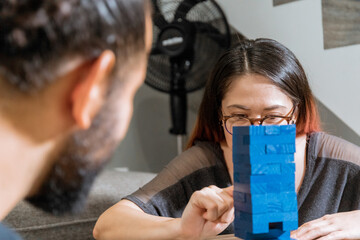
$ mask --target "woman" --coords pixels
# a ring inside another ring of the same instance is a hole
[[[292,52],[278,42],[269,39],[245,40],[223,55],[216,65],[209,79],[199,111],[198,119],[187,150],[168,164],[158,176],[145,186],[107,210],[99,219],[93,231],[96,239],[198,239],[222,233],[233,232],[233,210],[232,185],[233,181],[232,146],[232,137],[231,128],[233,124],[241,125],[262,124],[272,116],[281,116],[276,124],[288,124],[294,122],[297,128],[295,163],[296,167],[295,181],[298,194],[299,224],[304,224],[291,234],[293,238],[304,239],[345,239],[353,239],[360,238],[360,186],[360,148],[343,140],[320,132],[319,118],[312,94],[303,68]]]

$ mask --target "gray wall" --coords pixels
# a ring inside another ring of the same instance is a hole
[[[356,124],[360,118],[360,109],[359,105],[360,99],[359,89],[360,63],[360,46],[350,47],[333,50],[323,50],[323,44],[317,42],[322,36],[320,0],[305,0],[274,7],[271,0],[256,1],[252,0],[221,0],[220,3],[228,16],[230,23],[246,36],[250,38],[263,37],[269,37],[280,41],[291,49],[299,57],[310,77],[310,83],[318,100],[319,110],[322,120],[324,130],[360,145],[360,124]],[[170,120],[169,96],[144,85],[135,96],[134,115],[127,136],[119,147],[108,168],[119,167],[133,171],[142,171],[159,172],[177,153],[176,137],[169,134]],[[188,100],[189,104],[188,117],[188,132],[190,133],[195,121],[197,109],[201,101],[202,90],[189,95]]]
[[[131,124],[128,132],[125,138],[118,148],[114,157],[108,166],[109,168],[118,167],[124,168],[124,170],[158,172],[167,163],[177,155],[177,137],[168,133],[171,126],[169,95],[153,89],[144,84],[139,90],[135,97],[134,104],[134,112]],[[190,133],[196,120],[196,113],[202,97],[202,89],[196,92],[188,94],[188,117],[187,132]],[[184,138],[184,145],[187,139]]]
[[[317,103],[322,122],[322,127],[325,132],[329,133],[347,140],[360,146],[360,136],[352,129],[342,120],[338,117],[328,108],[321,102],[317,99]]]

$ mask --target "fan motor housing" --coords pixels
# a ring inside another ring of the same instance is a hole
[[[158,39],[158,44],[157,48],[162,52],[167,55],[171,57],[176,57],[181,55],[188,51],[194,38],[194,32],[191,25],[186,23],[186,21],[182,21],[181,23],[172,23],[163,28],[160,33]]]

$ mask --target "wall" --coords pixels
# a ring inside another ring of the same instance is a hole
[[[169,95],[153,89],[146,85],[143,85],[136,94],[134,102],[134,114],[127,135],[120,145],[108,167],[109,168],[119,167],[125,170],[158,172],[172,159],[177,155],[177,137],[168,133],[171,126]],[[188,94],[188,117],[187,132],[190,133],[196,120],[196,112],[202,96],[202,90]]]
[[[273,7],[272,0],[220,0],[219,3],[223,8],[228,17],[230,23],[240,32],[249,38],[266,37],[276,39],[292,50],[298,57],[308,74],[311,86],[318,100],[320,113],[323,121],[325,130],[360,145],[360,124],[356,123],[360,120],[360,96],[358,92],[360,88],[360,45],[328,50],[323,50],[323,43],[321,9],[321,0],[303,0],[288,4]],[[134,171],[146,171],[157,172],[177,154],[176,145],[176,137],[169,134],[170,120],[169,96],[144,85],[135,96],[134,115],[127,135],[108,167],[120,167]],[[188,133],[192,129],[196,116],[196,112],[202,96],[202,90],[189,95],[188,126]]]

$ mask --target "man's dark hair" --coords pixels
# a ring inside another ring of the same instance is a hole
[[[140,51],[145,51],[144,39],[145,25],[144,11],[147,6],[147,0],[16,0],[0,0],[0,74],[23,91],[40,89],[55,78],[56,70],[64,57],[81,56],[89,60],[96,58],[103,50],[109,49],[115,52],[118,61],[130,58]]]
[[[62,214],[68,212],[77,212],[82,209],[91,186],[96,176],[117,146],[119,141],[114,134],[114,129],[119,123],[117,100],[122,92],[122,80],[128,78],[127,73],[137,66],[134,63],[146,54],[145,39],[145,24],[146,12],[150,10],[150,6],[147,0],[0,0],[0,80],[9,82],[24,92],[34,92],[45,87],[57,78],[58,70],[67,60],[73,57],[80,57],[89,62],[95,59],[105,50],[109,49],[115,53],[117,62],[113,73],[109,78],[110,83],[104,104],[94,118],[89,129],[85,130],[76,130],[69,138],[64,148],[57,158],[47,178],[36,195],[26,199],[32,204],[54,214]]]

